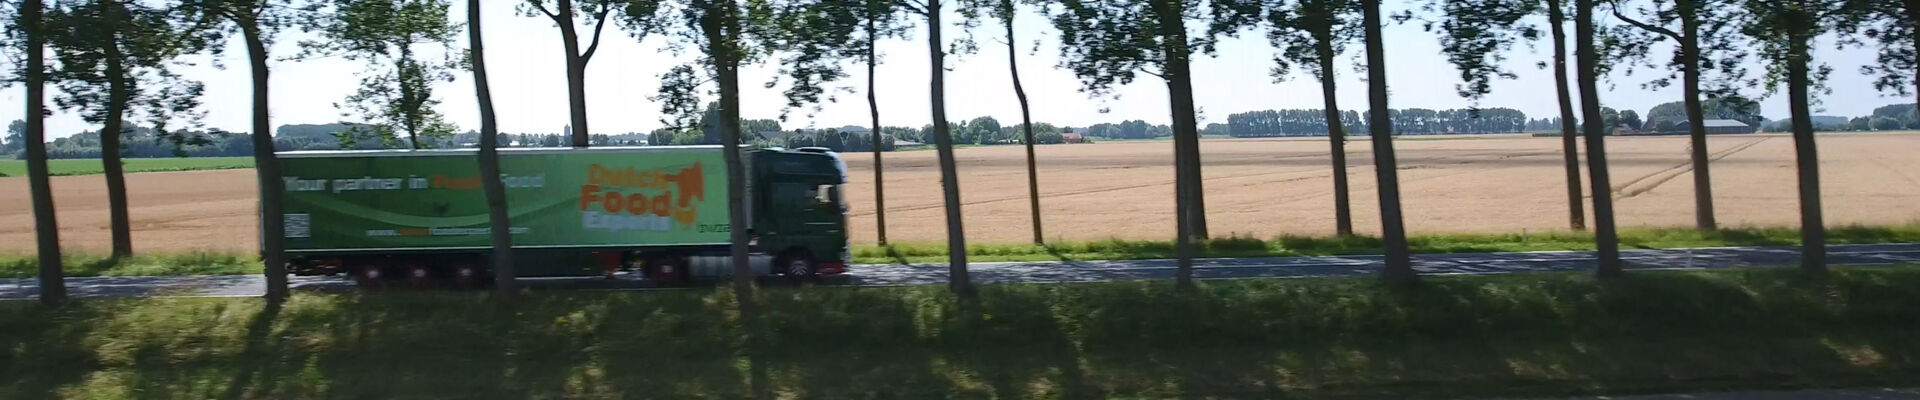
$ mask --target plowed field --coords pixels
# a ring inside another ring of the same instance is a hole
[[[1406,138],[1396,141],[1407,226],[1411,234],[1566,229],[1568,223],[1564,165],[1557,138],[1493,136],[1466,138]],[[1040,146],[1037,150],[1046,236],[1051,239],[1161,239],[1173,236],[1173,178],[1171,141]],[[1333,232],[1333,196],[1326,139],[1209,139],[1202,144],[1209,222],[1213,235],[1327,235]],[[253,250],[257,244],[252,170],[141,173],[128,176],[136,251]],[[1823,134],[1819,140],[1826,218],[1831,225],[1920,222],[1920,134]],[[1792,138],[1778,135],[1734,135],[1710,137],[1711,173],[1719,220],[1723,225],[1792,226],[1798,221]],[[1622,227],[1689,226],[1694,222],[1692,179],[1685,137],[1612,137],[1608,142],[1617,218]],[[1022,242],[1031,238],[1023,150],[1017,146],[958,149],[967,234],[970,242]],[[885,153],[888,235],[895,242],[944,240],[944,218],[934,151]],[[106,199],[101,176],[55,177],[54,182],[64,247],[103,252],[108,246]],[[33,252],[33,226],[25,178],[0,178],[0,252]],[[1368,141],[1356,140],[1347,145],[1355,228],[1364,233],[1378,231],[1378,205]],[[862,244],[876,241],[872,154],[849,154],[853,238]]]

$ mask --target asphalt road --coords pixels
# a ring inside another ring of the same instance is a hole
[[[1899,389],[1893,388],[1864,388],[1862,389],[1840,389],[1785,391],[1718,392],[1706,393],[1582,397],[1562,398],[1566,400],[1920,400],[1920,389],[1910,388]]]
[[[980,283],[1111,281],[1115,280],[1172,279],[1176,268],[1174,260],[1003,262],[970,264],[973,279]],[[264,278],[255,274],[230,276],[110,277],[68,278],[69,294],[76,297],[176,296],[256,296],[264,293]],[[1195,260],[1195,276],[1200,279],[1374,275],[1382,267],[1381,256],[1342,256]],[[1415,255],[1415,267],[1421,274],[1493,274],[1592,270],[1595,258],[1590,251],[1437,254]],[[1622,257],[1628,269],[1688,269],[1798,265],[1798,247],[1740,247],[1720,248],[1622,251]],[[858,265],[847,275],[824,280],[829,285],[882,286],[940,284],[946,281],[947,269],[942,263],[911,265]],[[1834,266],[1920,264],[1920,244],[1830,245],[1829,262]],[[654,285],[627,273],[610,280],[596,278],[551,278],[521,279],[523,285],[536,289],[602,290],[648,290]],[[290,282],[295,291],[343,292],[357,290],[352,282],[341,277],[293,277]],[[0,300],[22,300],[35,298],[40,290],[36,279],[0,279]]]

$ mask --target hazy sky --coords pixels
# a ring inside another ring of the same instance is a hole
[[[567,91],[557,29],[547,19],[518,16],[513,0],[485,0],[485,39],[500,128],[510,133],[559,132],[568,121]],[[1021,69],[1035,120],[1072,127],[1137,118],[1158,124],[1170,120],[1164,83],[1150,74],[1118,90],[1119,99],[1089,99],[1072,72],[1058,68],[1057,32],[1029,9],[1019,16]],[[610,23],[599,51],[587,69],[589,116],[594,133],[644,132],[661,126],[658,104],[648,99],[657,92],[658,75],[689,57],[672,55],[658,35],[639,42]],[[1228,114],[1253,110],[1322,107],[1318,84],[1298,74],[1279,84],[1269,76],[1273,52],[1261,32],[1223,41],[1216,56],[1194,60],[1195,88],[1204,123],[1225,121]],[[337,58],[295,61],[281,60],[298,52],[298,40],[311,37],[293,31],[285,34],[273,45],[272,108],[274,125],[342,121],[341,110],[333,106],[358,86],[362,64]],[[1437,37],[1414,24],[1388,27],[1385,32],[1391,108],[1458,108],[1472,105],[1454,94],[1459,75],[1440,53]],[[955,121],[989,114],[1008,125],[1019,123],[1019,112],[1007,72],[1007,55],[1001,28],[977,28],[978,53],[949,58],[947,113]],[[877,75],[883,124],[918,127],[930,122],[925,29],[918,29],[912,39],[882,42],[883,63]],[[250,119],[250,82],[242,43],[230,42],[217,70],[210,55],[194,57],[195,66],[180,69],[185,75],[206,82],[204,126],[244,131]],[[1859,116],[1885,104],[1911,102],[1913,98],[1880,94],[1857,69],[1874,58],[1873,49],[1834,50],[1832,38],[1822,38],[1815,60],[1833,66],[1832,94],[1822,97],[1819,114]],[[1519,79],[1497,81],[1480,106],[1517,108],[1535,119],[1557,114],[1550,70],[1536,69],[1535,63],[1549,58],[1550,44],[1516,47],[1506,64]],[[868,125],[864,65],[850,65],[838,102],[823,104],[817,115],[798,110],[783,125],[788,128]],[[1666,71],[1642,68],[1631,77],[1618,70],[1602,87],[1605,105],[1644,113],[1655,104],[1679,100],[1679,89],[1643,90],[1640,84]],[[785,103],[779,91],[761,86],[776,74],[772,66],[753,66],[743,69],[743,115],[749,118],[775,118]],[[462,72],[455,81],[437,85],[438,109],[463,130],[478,128],[472,81]],[[1339,104],[1347,110],[1363,109],[1367,99],[1364,84],[1351,67],[1362,47],[1355,44],[1339,65]],[[49,120],[48,136],[61,137],[92,128],[72,112],[61,111]],[[16,85],[0,94],[0,120],[20,119],[24,90]],[[1788,113],[1783,94],[1763,100],[1763,115],[1780,120]],[[464,22],[464,1],[455,1],[453,16]],[[1663,63],[1666,47],[1651,49]],[[455,45],[465,47],[466,34],[461,33]],[[960,35],[959,28],[948,27],[948,37]],[[1387,13],[1406,5],[1390,4]],[[1746,94],[1763,95],[1757,87]]]

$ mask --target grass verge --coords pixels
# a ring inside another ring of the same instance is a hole
[[[1098,241],[1058,241],[1045,245],[1023,244],[969,244],[969,261],[1034,261],[1160,259],[1175,257],[1175,244],[1169,241],[1111,240]],[[1217,238],[1198,243],[1200,257],[1264,257],[1378,254],[1385,252],[1379,238],[1365,236],[1347,237],[1283,237],[1270,240],[1246,237]],[[1593,250],[1594,244],[1591,232],[1561,232],[1519,234],[1462,234],[1409,236],[1409,246],[1414,253],[1457,253],[1566,250]],[[1742,246],[1772,246],[1795,245],[1799,244],[1799,230],[1789,228],[1729,228],[1705,232],[1689,228],[1624,229],[1619,233],[1622,249],[1643,249]],[[939,263],[948,261],[946,243],[899,243],[886,246],[856,246],[853,250],[855,263]],[[1829,228],[1827,238],[1829,244],[1897,243],[1920,242],[1920,223],[1888,226],[1853,226]]]
[[[1412,289],[1387,292],[1365,277],[1207,281],[1194,293],[1176,293],[1167,282],[983,286],[979,305],[965,308],[939,286],[880,288],[762,288],[756,317],[739,314],[725,288],[662,292],[535,292],[504,299],[484,292],[403,292],[297,296],[281,306],[250,298],[151,298],[83,300],[55,310],[29,302],[0,302],[0,398],[743,398],[1278,398],[1535,396],[1912,384],[1920,375],[1920,280],[1920,266],[1838,268],[1826,281],[1814,281],[1789,268],[1644,273],[1598,282],[1585,273],[1431,277]]]
[[[78,253],[63,254],[63,270],[66,276],[75,277],[98,276],[148,276],[262,274],[263,268],[257,255],[241,253],[207,252],[189,252],[168,254],[142,254],[129,258],[115,260],[105,255]],[[38,276],[38,257],[30,254],[0,255],[0,278],[28,278]]]
[[[117,263],[101,255],[69,254],[65,259],[67,276],[139,276],[261,273],[262,268],[255,255],[242,253],[193,252],[170,254],[146,253]],[[1156,259],[1174,258],[1175,250],[1172,242],[1117,240],[1095,241],[1062,241],[1045,245],[1019,244],[970,244],[968,260],[976,262]],[[1356,236],[1352,237],[1285,237],[1269,240],[1241,237],[1220,238],[1200,243],[1200,257],[1266,257],[1377,254],[1383,252],[1379,238]],[[1549,232],[1528,234],[1462,234],[1411,236],[1409,245],[1415,253],[1454,253],[1563,250],[1592,250],[1592,234],[1581,232]],[[1740,246],[1782,246],[1798,244],[1798,230],[1786,228],[1736,228],[1707,232],[1684,228],[1634,229],[1621,231],[1622,248],[1635,249]],[[948,261],[945,243],[907,243],[884,246],[856,246],[851,250],[856,264],[941,263]],[[1854,226],[1829,229],[1829,244],[1920,243],[1920,223],[1878,227]],[[37,276],[37,261],[32,254],[0,254],[0,278],[25,278]]]
[[[252,157],[197,157],[195,158],[132,158],[124,159],[123,169],[128,173],[228,169],[244,169],[253,167]],[[60,159],[49,161],[50,175],[57,176],[90,175],[103,173],[103,167],[100,159]],[[27,175],[25,162],[18,160],[0,160],[0,176],[13,177],[23,177]]]

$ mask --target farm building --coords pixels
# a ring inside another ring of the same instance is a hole
[[[1082,134],[1078,133],[1067,132],[1061,134],[1063,142],[1068,144],[1087,143],[1086,139]]]
[[[1755,133],[1757,128],[1740,121],[1723,119],[1710,119],[1704,121],[1705,129],[1707,134],[1738,134]]]

